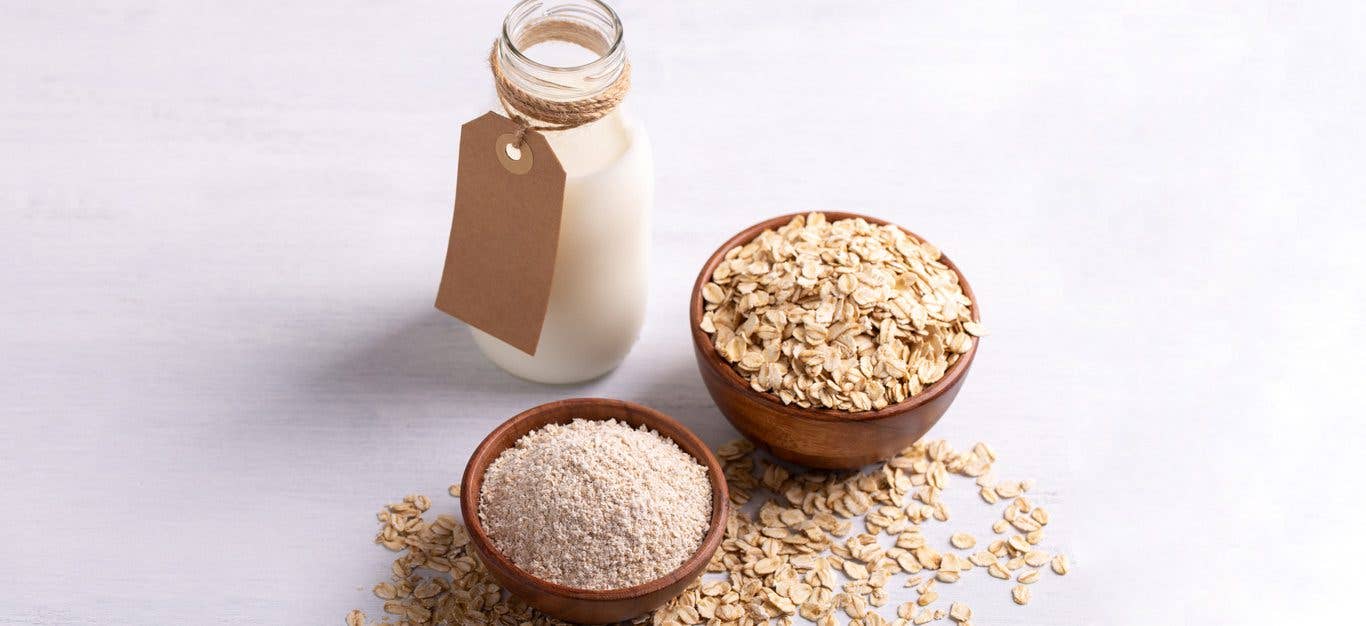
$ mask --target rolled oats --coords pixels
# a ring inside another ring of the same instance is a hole
[[[787,225],[760,233],[754,240],[729,250],[701,291],[705,306],[700,328],[711,336],[715,349],[757,391],[773,394],[784,403],[854,412],[880,409],[914,396],[939,380],[984,331],[972,319],[972,303],[962,292],[957,274],[941,261],[939,250],[893,226],[879,226],[858,218],[829,221],[819,212],[793,218]]]
[[[378,598],[386,600],[394,600],[397,596],[397,590],[393,584],[386,582],[381,582],[373,587],[373,592]]]
[[[643,625],[790,626],[797,615],[820,626],[837,626],[836,611],[850,616],[849,626],[903,626],[950,618],[960,625],[970,624],[971,611],[959,602],[947,609],[932,607],[939,598],[935,584],[968,578],[974,564],[996,579],[1011,580],[1013,571],[1040,561],[1027,536],[1013,535],[966,557],[930,549],[919,527],[933,518],[932,510],[915,517],[925,502],[939,502],[947,476],[929,477],[938,471],[985,479],[996,454],[982,443],[965,453],[954,452],[943,442],[919,442],[872,472],[851,474],[787,470],[755,458],[751,444],[740,440],[717,449],[731,490],[748,489],[757,502],[743,510],[732,510],[721,546],[706,569],[711,573],[664,606],[634,622]],[[562,626],[502,590],[468,549],[469,536],[456,517],[442,512],[429,524],[422,517],[432,503],[424,498],[412,496],[379,511],[376,542],[397,553],[391,580],[374,587],[390,617],[374,624],[452,626]],[[888,584],[917,590],[918,600],[897,606],[895,622],[880,616],[878,608],[889,604]],[[1030,601],[1029,583],[1037,582],[1040,569],[1021,571],[1011,597],[1020,605]],[[1010,501],[1011,516],[1028,515],[1040,524],[1027,500]],[[865,533],[851,533],[851,519],[861,514],[876,519]],[[345,615],[347,626],[364,626],[366,615],[358,609]],[[1069,569],[1065,556],[1056,553],[1050,561],[1054,571],[1063,574]],[[893,547],[884,549],[882,535],[895,538]],[[907,572],[903,585],[894,578]]]

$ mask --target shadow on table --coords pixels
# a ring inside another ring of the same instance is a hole
[[[419,311],[375,334],[370,340],[340,352],[309,375],[306,383],[314,392],[328,399],[360,404],[381,403],[431,402],[469,407],[497,407],[500,411],[521,410],[552,400],[583,396],[612,397],[640,403],[672,415],[714,447],[737,436],[712,402],[697,372],[690,345],[679,341],[680,349],[650,349],[643,340],[618,369],[592,381],[568,385],[550,385],[525,381],[502,371],[479,352],[468,329],[437,310]]]
[[[649,406],[673,417],[690,429],[713,448],[739,436],[716,407],[707,391],[697,370],[691,348],[685,345],[686,350],[670,351],[668,357],[653,357],[642,375],[633,376],[634,381],[629,388],[619,390],[620,398]],[[622,367],[634,366],[629,359]]]
[[[468,329],[441,312],[432,309],[415,313],[404,321],[375,334],[370,340],[347,351],[323,366],[308,383],[318,392],[350,397],[363,396],[393,399],[438,399],[443,397],[466,398],[471,395],[538,396],[553,388],[521,380],[500,370],[479,352]]]

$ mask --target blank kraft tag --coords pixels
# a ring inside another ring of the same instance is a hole
[[[534,355],[547,309],[556,258],[566,174],[542,134],[528,130],[515,158],[507,149],[519,126],[506,117],[490,112],[463,125],[461,130],[455,206],[445,263],[435,307],[527,353]]]

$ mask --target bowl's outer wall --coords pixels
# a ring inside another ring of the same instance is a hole
[[[966,378],[967,370],[932,400],[902,414],[871,421],[835,422],[809,419],[797,411],[778,411],[755,400],[754,396],[737,392],[711,368],[701,350],[695,350],[698,369],[709,393],[720,411],[742,435],[780,459],[815,468],[828,469],[853,469],[894,456],[924,436],[948,409]]]
[[[593,398],[579,398],[543,404],[515,416],[493,431],[476,450],[467,465],[462,480],[462,516],[471,538],[470,544],[495,580],[510,592],[543,612],[567,621],[584,624],[606,624],[626,620],[653,610],[675,597],[700,576],[721,542],[729,507],[728,492],[718,463],[708,447],[691,432],[668,416],[647,407],[624,401]],[[519,569],[494,549],[478,518],[478,496],[482,487],[483,474],[489,464],[526,433],[551,423],[565,423],[579,417],[598,419],[614,418],[634,426],[646,425],[675,441],[680,447],[706,465],[713,489],[712,500],[713,508],[709,531],[699,551],[677,570],[658,580],[625,590],[589,591],[571,589],[540,580]]]
[[[616,600],[585,601],[551,594],[525,583],[523,579],[500,567],[490,565],[482,550],[477,550],[495,580],[508,591],[542,612],[565,621],[581,624],[611,624],[626,621],[655,609],[677,596],[694,580],[702,574],[700,570],[691,577],[680,579],[669,586],[640,597]]]

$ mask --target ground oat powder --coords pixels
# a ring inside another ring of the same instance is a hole
[[[518,567],[542,579],[571,587],[597,590],[629,587],[656,579],[676,569],[699,549],[711,515],[711,489],[705,467],[667,438],[650,429],[635,429],[622,422],[578,419],[566,425],[552,424],[526,434],[495,460],[486,471],[479,501],[480,519],[496,548]]]

